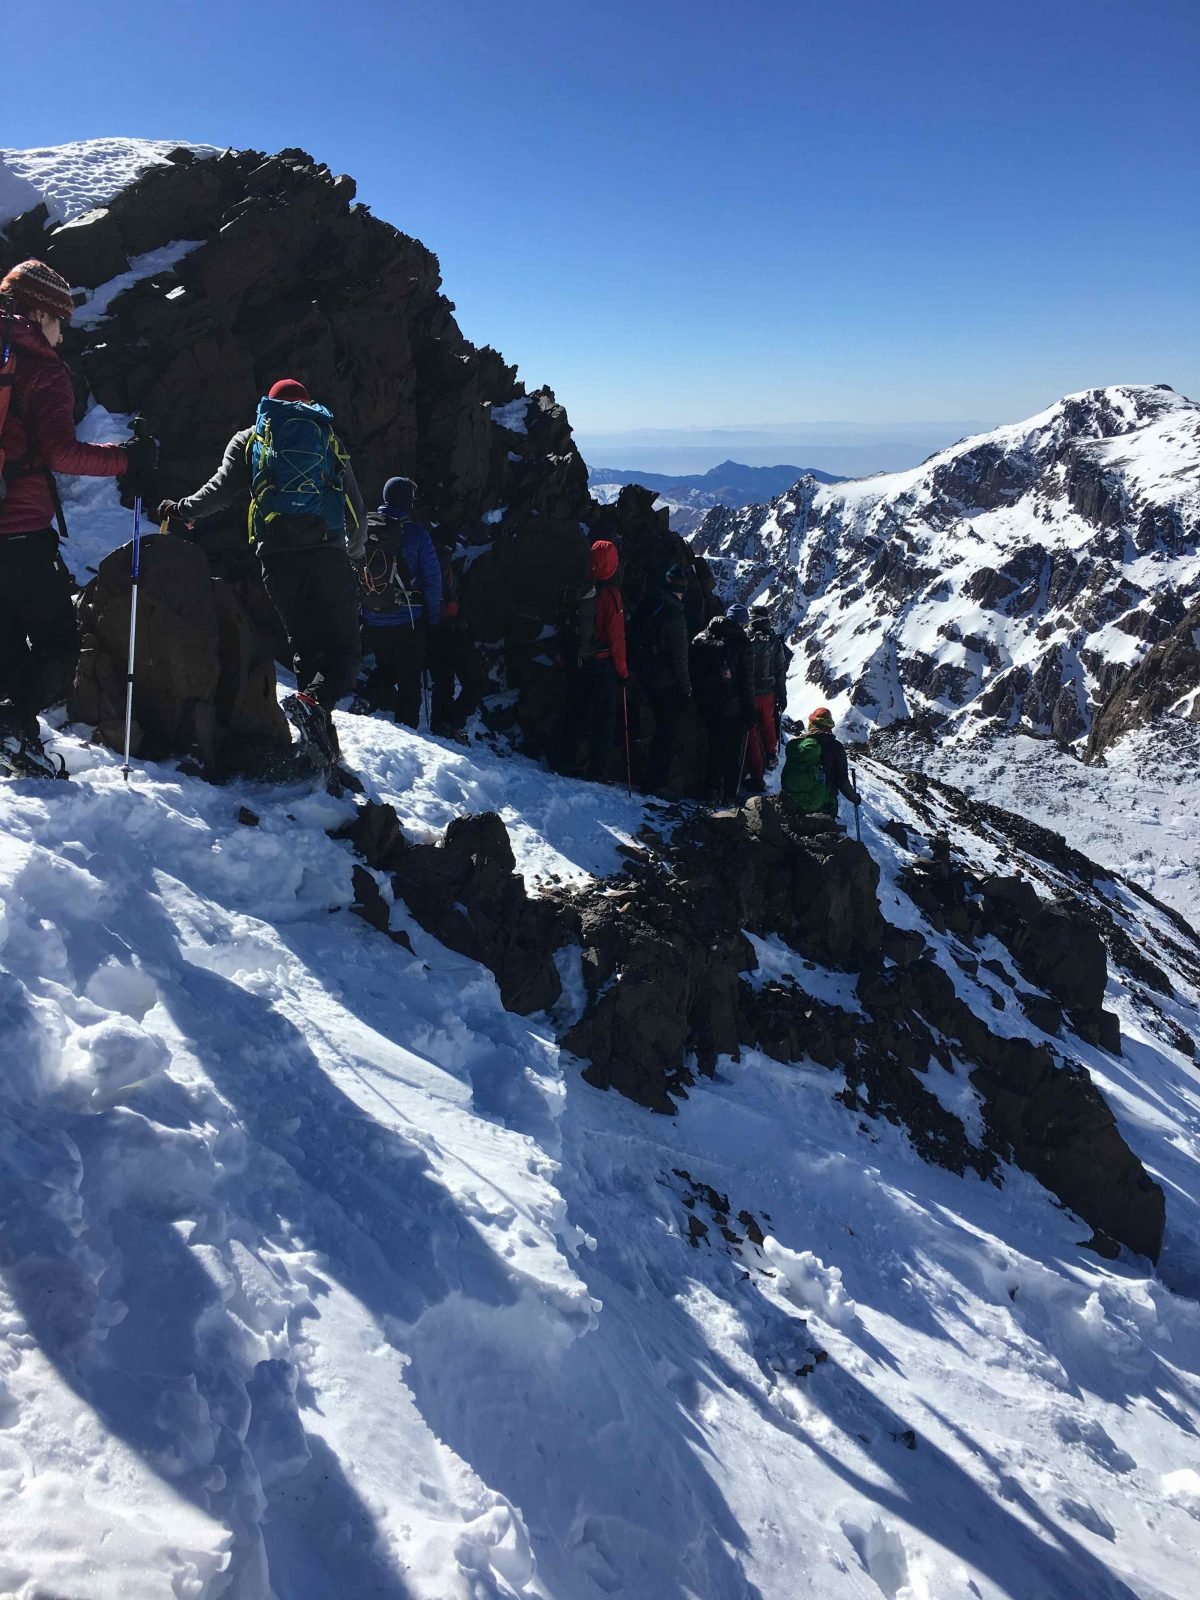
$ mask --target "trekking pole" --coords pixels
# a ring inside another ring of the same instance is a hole
[[[745,770],[750,734],[750,730],[747,730],[743,737],[740,750],[739,764],[735,782],[734,801],[736,802],[737,796],[741,789],[743,775]]]
[[[134,503],[134,518],[132,564],[131,609],[127,671],[127,687],[124,746],[123,780],[128,783],[130,772],[129,758],[130,754],[136,635],[140,570],[140,526],[142,503],[141,496],[136,496]]]
[[[854,805],[854,813],[856,828],[856,841],[861,843],[861,822],[860,818],[861,804]],[[856,768],[850,766],[852,785],[856,796],[860,795]]]
[[[627,796],[632,799],[631,753],[630,742],[627,685],[622,683],[622,691],[625,747],[627,778]]]

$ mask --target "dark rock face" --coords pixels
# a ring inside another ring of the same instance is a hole
[[[1027,976],[1069,1009],[1087,1011],[1099,1009],[1107,984],[1107,958],[1103,940],[1087,917],[1067,904],[1039,905],[1034,914],[1022,922],[1012,938],[1010,947]]]
[[[276,700],[273,641],[258,628],[230,585],[212,578],[207,557],[196,545],[167,536],[146,539],[142,549],[131,751],[154,760],[174,754],[192,754],[212,776],[256,767],[291,748],[291,730]],[[80,598],[81,654],[69,706],[71,719],[93,724],[101,741],[116,750],[123,747],[131,592],[131,549],[125,546],[106,557]]]
[[[1191,608],[1163,641],[1152,648],[1140,663],[1123,673],[1095,717],[1088,741],[1085,759],[1095,762],[1124,734],[1154,722],[1172,706],[1191,695],[1179,714],[1191,721],[1200,721],[1200,602]]]

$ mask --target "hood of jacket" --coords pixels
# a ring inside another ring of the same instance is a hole
[[[607,581],[615,576],[619,563],[619,555],[615,545],[611,541],[600,540],[592,545],[590,555],[590,576],[594,582]]]

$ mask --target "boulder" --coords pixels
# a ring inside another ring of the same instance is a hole
[[[455,818],[438,845],[410,845],[401,851],[394,836],[389,836],[385,846],[395,892],[404,899],[419,924],[452,950],[484,964],[495,975],[505,1008],[525,1014],[548,1008],[559,998],[562,985],[553,955],[570,937],[574,921],[555,901],[527,896],[523,879],[515,870],[515,860],[504,824],[496,813],[485,813]]]
[[[270,642],[257,630],[235,594],[211,576],[207,556],[195,544],[168,536],[152,536],[142,542],[131,751],[151,760],[182,754],[196,758],[211,776],[249,770],[291,748],[291,729],[277,702],[275,664]],[[123,746],[132,581],[132,550],[128,545],[107,555],[79,600],[82,647],[69,706],[71,719],[93,724],[101,741],[116,750]]]
[[[1010,941],[1010,948],[1026,976],[1067,1008],[1084,1012],[1099,1011],[1107,985],[1107,953],[1103,939],[1083,910],[1069,903],[1042,904],[1034,914],[1024,919]]]

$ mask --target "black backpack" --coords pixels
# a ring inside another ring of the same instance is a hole
[[[596,657],[599,647],[596,631],[597,588],[591,580],[567,586],[564,592],[558,625],[558,652],[566,663],[580,664]]]
[[[367,545],[361,575],[361,603],[363,611],[392,612],[425,606],[423,593],[414,579],[403,548],[404,531],[410,525],[408,519],[401,521],[371,515],[368,519]]]

